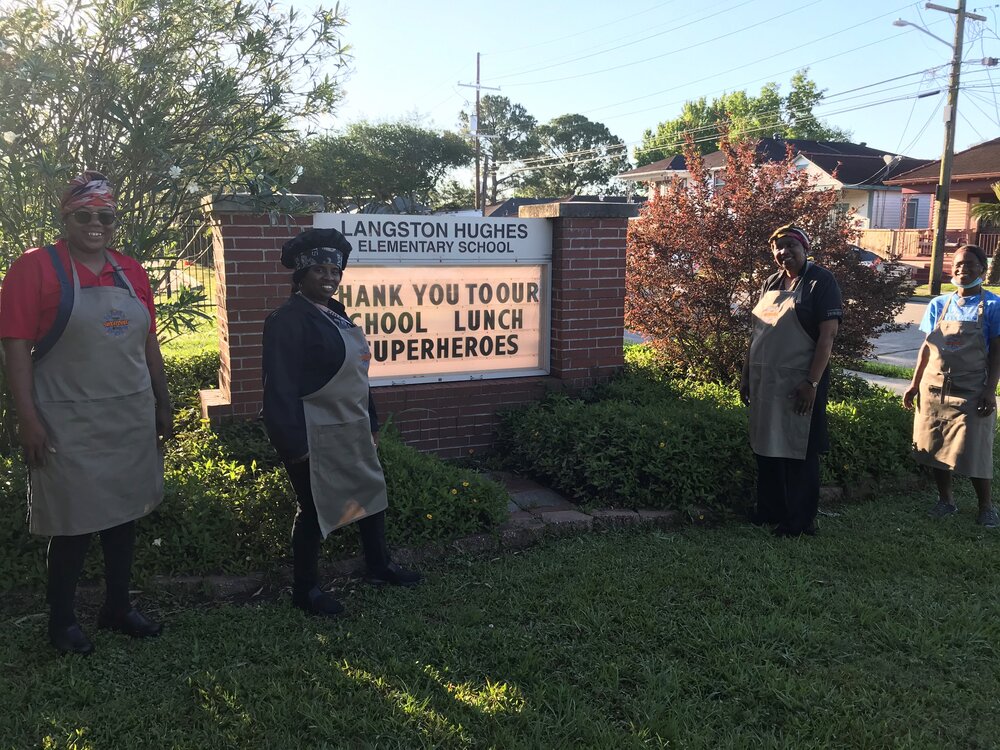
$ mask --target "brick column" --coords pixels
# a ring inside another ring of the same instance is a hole
[[[249,196],[225,196],[206,203],[205,209],[211,215],[220,355],[219,388],[201,391],[202,416],[216,424],[236,419],[255,418],[260,412],[262,396],[261,373],[262,332],[265,316],[289,299],[291,272],[280,265],[280,248],[285,241],[313,225],[312,213],[324,207],[321,196],[287,196],[288,203],[281,210],[307,212],[299,215],[277,212],[261,214]]]
[[[551,374],[573,388],[586,387],[611,376],[623,366],[623,326],[625,283],[625,253],[628,219],[637,215],[637,207],[633,204],[568,202],[525,206],[520,209],[521,218],[553,218]]]

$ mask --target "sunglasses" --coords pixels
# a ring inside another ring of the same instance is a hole
[[[103,211],[93,212],[83,209],[72,211],[72,215],[76,222],[82,225],[90,224],[95,215],[101,224],[105,226],[110,226],[115,223],[117,217],[115,213],[110,211]]]

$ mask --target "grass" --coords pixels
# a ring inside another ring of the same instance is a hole
[[[181,357],[188,357],[208,351],[219,351],[219,337],[217,323],[213,315],[211,319],[199,321],[194,331],[184,333],[161,344],[161,348],[164,356]]]
[[[892,378],[899,379],[912,380],[914,372],[914,368],[907,367],[875,361],[864,361],[860,360],[851,363],[847,369]]]
[[[669,533],[639,530],[581,536],[490,560],[454,559],[431,568],[428,583],[414,590],[355,588],[345,594],[350,616],[332,624],[308,618],[279,600],[254,606],[199,605],[152,593],[169,625],[162,639],[143,643],[95,631],[96,653],[90,659],[59,658],[43,643],[44,615],[1,609],[5,636],[0,643],[0,747],[103,748],[131,747],[210,748],[647,748],[847,747],[994,748],[1000,725],[995,699],[1000,655],[1000,604],[994,577],[1000,538],[973,525],[973,504],[963,482],[960,515],[936,524],[923,516],[932,494],[841,508],[815,539],[776,540],[767,532],[738,523]]]
[[[923,284],[915,287],[911,295],[914,297],[931,297],[930,284]],[[956,287],[949,283],[941,283],[941,293],[944,294],[955,291]],[[995,294],[1000,294],[1000,286],[985,285],[985,289]]]

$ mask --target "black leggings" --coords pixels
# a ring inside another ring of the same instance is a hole
[[[59,626],[69,625],[76,621],[74,609],[75,594],[90,543],[92,533],[72,536],[54,536],[50,539],[47,555],[48,575],[47,596],[52,624]],[[106,592],[105,607],[112,612],[126,612],[130,607],[129,594],[130,578],[135,539],[135,522],[131,521],[99,532],[104,556]]]
[[[793,532],[800,532],[813,528],[817,513],[820,481],[819,451],[809,450],[804,460],[768,457],[756,455],[758,468],[757,491],[757,511],[761,521],[779,524]]]
[[[311,492],[310,463],[306,461],[299,463],[286,463],[285,468],[295,491],[298,505],[292,528],[293,576],[296,590],[306,591],[318,585],[319,581],[318,564],[319,552],[322,539],[314,500]],[[361,538],[361,542],[367,568],[372,571],[379,571],[390,562],[385,536],[385,516],[384,511],[366,517],[357,522]]]

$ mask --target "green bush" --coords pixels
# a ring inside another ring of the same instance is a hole
[[[685,509],[705,505],[743,510],[752,500],[755,467],[748,441],[747,413],[736,389],[720,384],[682,378],[661,362],[649,347],[635,346],[626,350],[626,372],[618,379],[577,400],[557,395],[538,405],[502,415],[499,452],[505,457],[507,468],[536,477],[581,503],[605,506]],[[919,471],[910,455],[912,414],[904,410],[898,397],[866,382],[837,372],[832,380],[829,413],[831,449],[821,463],[824,483],[859,492],[888,486]]]
[[[168,384],[174,397],[180,429],[165,449],[165,500],[158,509],[137,524],[136,581],[152,575],[193,575],[273,570],[287,560],[290,553],[290,529],[296,506],[292,488],[259,422],[233,424],[214,431],[200,421],[195,407],[198,389],[213,386],[219,361],[216,354],[167,359]],[[391,425],[383,430],[380,449],[390,500],[386,526],[391,544],[413,546],[486,530],[505,517],[508,500],[506,491],[494,482],[404,445]],[[26,472],[20,459],[5,457],[0,459],[0,541],[5,552],[0,558],[0,590],[28,584],[39,586],[45,577],[45,539],[29,535],[26,522]],[[358,549],[356,528],[352,525],[333,533],[322,548],[328,558],[342,557]],[[102,573],[99,544],[92,544],[84,576],[97,579]]]

